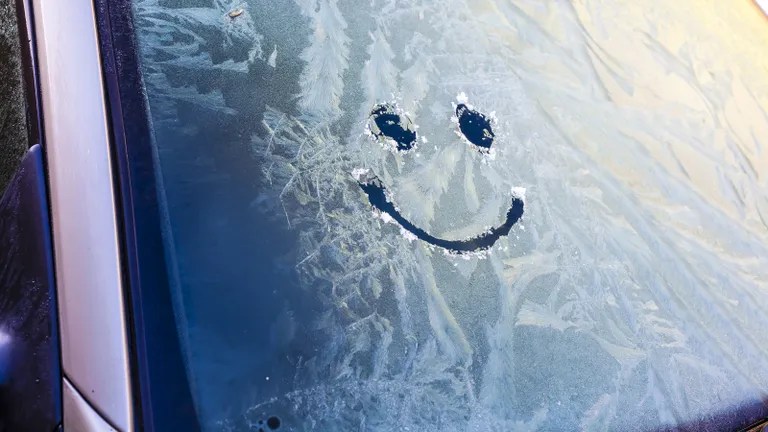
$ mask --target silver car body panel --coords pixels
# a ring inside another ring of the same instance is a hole
[[[104,420],[72,385],[65,377],[62,384],[63,414],[63,430],[69,432],[109,432],[117,430]]]
[[[118,245],[116,215],[103,86],[93,5],[90,0],[33,0],[47,160],[50,186],[55,265],[58,292],[62,364],[65,375],[94,408],[120,431],[133,430],[125,319]]]

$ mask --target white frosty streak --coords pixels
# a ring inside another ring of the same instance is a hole
[[[273,51],[270,55],[268,59],[268,65],[274,68],[276,67],[276,62],[278,53],[276,44]]]
[[[566,322],[554,313],[548,310],[542,306],[527,300],[523,304],[517,317],[516,326],[536,326],[552,328],[556,330],[563,331],[572,326],[573,324]]]
[[[337,6],[337,0],[319,0],[319,7],[316,11],[303,0],[296,0],[298,5],[311,17],[314,31],[310,38],[310,46],[305,49],[300,56],[307,64],[302,73],[299,81],[301,89],[299,100],[299,105],[306,113],[319,117],[334,117],[341,112],[339,105],[344,86],[343,79],[344,72],[348,67],[349,46],[350,39],[344,34],[347,24]]]
[[[407,62],[412,62],[411,65],[400,74],[400,78],[402,94],[404,98],[403,103],[405,110],[415,114],[419,111],[420,105],[430,90],[430,86],[433,82],[436,69],[431,56],[424,52],[429,48],[431,41],[422,34],[415,31],[411,39],[403,50],[403,59]]]
[[[362,74],[362,78],[370,104],[372,104],[378,101],[391,99],[396,91],[397,87],[397,77],[399,72],[392,62],[394,54],[381,29],[379,28],[373,33],[369,33],[372,42],[368,49],[369,58],[366,62]]]

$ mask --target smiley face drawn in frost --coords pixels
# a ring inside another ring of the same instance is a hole
[[[502,237],[508,235],[513,225],[522,218],[524,211],[524,188],[514,188],[511,192],[511,203],[503,223],[475,236],[462,240],[451,240],[439,238],[416,226],[403,216],[389,192],[380,179],[370,169],[356,169],[351,173],[367,197],[376,214],[387,223],[397,223],[407,238],[421,240],[432,246],[443,248],[450,253],[461,254],[486,251],[490,248]],[[398,153],[411,153],[419,143],[417,127],[408,116],[397,105],[390,103],[383,103],[375,106],[371,111],[366,131],[371,136],[386,149]],[[476,110],[468,103],[466,95],[461,92],[453,105],[455,114],[452,120],[457,126],[457,134],[469,145],[490,159],[494,156],[493,144],[495,139],[492,125],[496,123],[495,112],[486,115]],[[421,141],[427,141],[422,136]]]

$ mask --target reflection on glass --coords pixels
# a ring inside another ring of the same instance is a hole
[[[170,219],[169,243],[178,260],[180,334],[187,346],[188,368],[203,423],[211,430],[270,430],[277,420],[282,431],[362,431],[656,430],[672,426],[734,428],[767,411],[763,405],[768,387],[768,233],[767,70],[768,24],[752,2],[649,1],[427,0],[275,0],[269,1],[135,0],[135,16]],[[437,240],[473,239],[504,223],[511,201],[525,197],[525,214],[488,248],[462,254],[416,235],[402,220]],[[375,179],[392,212],[382,211],[361,186],[361,174]],[[390,118],[377,123],[372,113],[383,107]]]

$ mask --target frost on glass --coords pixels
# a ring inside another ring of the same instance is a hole
[[[280,222],[299,240],[290,267],[300,280],[303,296],[319,304],[303,329],[307,337],[290,337],[289,345],[312,344],[312,353],[285,357],[291,372],[271,379],[243,397],[245,406],[206,419],[213,428],[247,431],[268,415],[279,415],[287,428],[321,431],[380,431],[651,430],[708,421],[717,429],[738,427],[738,417],[713,419],[712,414],[762,406],[768,382],[767,295],[768,186],[763,174],[768,162],[760,141],[768,137],[765,45],[767,28],[751,5],[698,9],[693,1],[676,2],[445,0],[400,1],[295,0],[294,8],[258,19],[288,19],[303,25],[303,47],[294,60],[302,66],[287,109],[267,104],[256,119],[250,149],[265,188],[253,200],[265,219]],[[500,223],[513,195],[525,193],[525,215],[488,253],[456,255],[414,238],[372,207],[357,181],[369,172],[384,184],[406,219],[431,234],[446,239],[469,239]],[[371,111],[385,104],[408,118],[419,144],[408,152],[388,151],[371,137]],[[493,151],[478,151],[458,130],[458,104],[468,104],[493,126]],[[268,59],[288,56],[276,47]],[[181,60],[200,53],[183,54],[174,47]]]
[[[246,6],[246,2],[239,0],[212,0],[210,7],[168,7],[160,0],[137,0],[134,4],[134,18],[136,22],[138,40],[143,59],[142,63],[144,80],[151,103],[151,109],[159,115],[153,116],[156,123],[169,122],[173,123],[178,121],[176,110],[178,102],[192,104],[206,110],[233,115],[236,111],[227,106],[220,89],[201,90],[194,82],[172,82],[168,76],[195,76],[199,78],[201,74],[214,74],[224,71],[247,75],[251,63],[263,57],[261,44],[262,36],[256,32],[253,19]],[[229,58],[214,62],[210,52],[221,51],[227,52],[234,45],[247,47],[245,58],[237,61]]]

